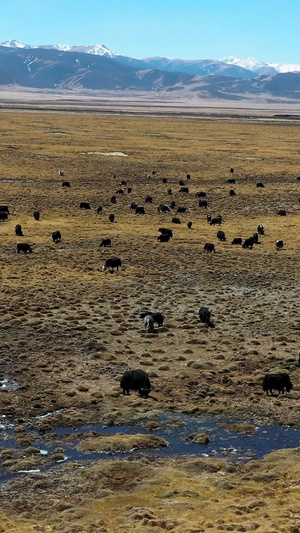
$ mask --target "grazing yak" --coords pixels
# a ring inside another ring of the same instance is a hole
[[[209,221],[210,225],[214,225],[217,224],[221,225],[222,221],[222,217],[223,216],[219,215],[216,217],[211,218],[210,223]]]
[[[257,231],[259,235],[264,235],[264,226],[260,223],[257,228]]]
[[[258,239],[258,234],[257,232],[253,234],[253,243],[256,244],[260,244],[260,241]]]
[[[161,241],[159,242],[168,242],[170,240],[171,236],[169,233],[163,233],[161,234],[157,237],[157,240]]]
[[[150,315],[153,317],[154,321],[155,325],[156,323],[158,327],[162,326],[164,322],[164,316],[160,312],[142,311],[140,314],[140,319],[143,320],[146,316]]]
[[[213,217],[209,214],[207,214],[206,217],[207,222],[210,222],[212,218]]]
[[[167,190],[168,195],[172,195],[173,193],[172,194],[172,190],[173,189],[169,188]]]
[[[124,188],[121,188],[116,190],[116,194],[124,195],[125,191]]]
[[[211,311],[206,307],[201,306],[198,312],[199,314],[200,321],[210,327],[214,327],[214,325],[211,321],[210,319],[211,315]]]
[[[187,179],[191,179],[191,175],[189,174],[187,174],[186,177]]]
[[[117,202],[116,196],[112,196],[110,199],[110,201],[112,204],[116,204]]]
[[[148,333],[153,333],[155,332],[154,327],[154,319],[152,315],[146,315],[143,320],[144,324],[145,331]]]
[[[15,232],[16,236],[23,236],[22,228],[20,224],[17,224],[15,227]]]
[[[0,205],[0,212],[6,212],[9,216],[10,212],[9,209],[7,205]]]
[[[198,205],[200,207],[208,208],[206,207],[208,207],[208,203],[207,200],[199,200]]]
[[[60,176],[64,176],[64,171],[60,170],[58,172],[59,177]]]
[[[111,239],[109,238],[105,238],[107,239],[102,239],[100,243],[100,247],[110,247],[111,245]]]
[[[145,203],[152,203],[153,199],[152,196],[148,195],[147,195],[145,199]]]
[[[61,240],[61,235],[60,231],[54,231],[52,234],[52,239],[55,243],[59,243]]]
[[[275,245],[276,247],[276,251],[279,251],[281,248],[282,250],[284,245],[283,240],[277,240]]]
[[[195,193],[195,197],[198,198],[202,198],[207,196],[206,192],[202,191],[199,191]]]
[[[173,217],[172,219],[172,223],[177,224],[181,224],[181,220],[177,217]]]
[[[229,195],[232,197],[236,195],[235,191],[232,189],[229,191]]]
[[[28,253],[32,253],[33,251],[31,247],[28,243],[18,243],[17,246],[17,253],[18,253],[22,252],[26,254]]]
[[[40,212],[38,211],[34,211],[33,216],[35,220],[39,221],[40,217]]]
[[[101,206],[98,206],[97,210],[97,214],[102,214],[103,210],[103,206],[99,205]]]
[[[245,250],[245,248],[252,249],[254,244],[254,241],[253,237],[253,236],[246,239],[245,240],[242,246]]]
[[[113,223],[115,219],[115,215],[114,214],[110,214],[109,217],[109,221]]]
[[[171,229],[167,228],[159,228],[158,231],[163,234],[167,234],[171,236],[169,237],[173,237],[173,233]]]
[[[230,168],[230,173],[233,173],[234,171],[234,169],[232,168]]]
[[[166,205],[164,204],[160,204],[157,209],[159,213],[165,213],[170,212],[170,208]]]
[[[262,182],[258,182],[256,185],[257,188],[264,188],[264,184]]]
[[[135,210],[135,213],[138,214],[143,214],[143,215],[145,214],[145,210],[144,206],[137,206]]]
[[[8,219],[8,213],[5,211],[0,211],[0,221],[4,221]]]
[[[127,185],[127,181],[125,180],[121,180],[120,183],[120,185]]]
[[[280,209],[277,213],[277,215],[282,216],[286,216],[286,210],[282,209]]]
[[[118,272],[119,266],[123,265],[122,264],[121,259],[116,257],[113,258],[108,258],[105,262],[102,268],[103,271],[105,271],[109,269],[111,269],[112,272],[114,272],[114,268],[116,268]]]
[[[231,244],[234,245],[242,245],[242,238],[234,238]]]
[[[120,382],[120,386],[123,390],[123,395],[129,395],[130,390],[138,391],[141,396],[147,398],[151,390],[151,386],[150,381],[148,375],[144,371],[140,370],[127,370],[123,375]]]
[[[192,227],[192,222],[190,221],[186,223],[188,224],[187,225],[188,229],[191,229]]]
[[[80,205],[80,209],[91,209],[90,204],[87,202],[81,202]]]
[[[179,180],[179,184],[180,186],[184,186],[185,184],[186,183],[182,180]]]
[[[217,232],[217,236],[218,240],[222,241],[226,241],[226,239],[225,232],[220,230]]]
[[[175,212],[180,213],[185,213],[189,212],[189,209],[183,206],[178,206],[177,211]]]
[[[263,381],[263,389],[269,396],[269,391],[273,397],[273,389],[278,390],[278,396],[284,393],[284,388],[289,393],[293,386],[290,380],[289,374],[285,373],[276,373],[274,374],[265,374]]]
[[[66,188],[70,188],[70,182],[68,181],[63,181],[62,183],[62,187]]]
[[[135,202],[131,202],[130,207],[130,209],[135,211],[138,206],[139,205]]]
[[[176,205],[176,203],[173,199],[173,201],[171,201],[170,206],[171,209],[174,209]]]
[[[189,191],[188,187],[181,187],[179,190],[180,193],[184,193],[188,194],[189,192]]]
[[[129,195],[132,191],[132,188],[130,187],[128,187],[127,191]]]
[[[237,181],[233,178],[229,178],[227,181],[228,184],[235,184],[236,182]]]
[[[208,252],[215,252],[215,247],[213,243],[205,243],[204,248],[205,251]]]

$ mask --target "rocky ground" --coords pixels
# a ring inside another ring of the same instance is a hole
[[[1,352],[0,381],[8,380],[1,390],[0,417],[15,424],[17,451],[3,444],[0,454],[4,472],[33,469],[60,461],[64,453],[64,444],[53,451],[53,459],[38,457],[33,447],[37,434],[49,437],[52,428],[101,423],[112,426],[149,418],[150,430],[147,445],[163,445],[154,434],[157,412],[234,417],[251,424],[278,423],[299,426],[299,266],[299,159],[297,124],[260,121],[145,118],[61,113],[4,113],[0,114],[1,203],[10,207],[9,221],[0,223],[1,245]],[[69,531],[219,531],[296,531],[300,528],[299,507],[296,500],[298,450],[276,453],[261,461],[236,466],[217,459],[171,460],[146,456],[129,460],[93,461],[81,469],[77,463],[60,464],[37,475],[24,475],[3,485],[2,531]],[[157,402],[141,399],[134,393],[124,398],[118,382],[126,368],[141,368],[149,374]],[[268,398],[261,389],[263,374],[273,371],[288,371],[294,386],[292,393]],[[205,190],[210,214],[223,216],[227,242],[219,242],[216,237],[219,227],[210,226],[194,192]],[[145,333],[138,314],[146,307],[164,313],[165,324],[154,334]],[[179,225],[171,224],[174,213],[158,214],[157,205],[173,201],[190,209]],[[245,238],[255,233],[258,223],[265,225],[265,234],[251,251],[230,244],[234,237]],[[100,448],[110,451],[145,445],[144,438],[133,442],[118,435],[116,441],[102,442]],[[105,259],[115,256],[122,258],[122,268],[113,274],[101,271]],[[200,323],[197,311],[202,304],[212,309],[214,329]],[[171,227],[175,237],[168,243],[157,242],[158,227]],[[96,435],[83,435],[82,448],[100,449]],[[17,242],[28,242],[33,248],[34,254],[15,254]],[[146,215],[135,215],[128,207],[133,200],[145,207]],[[116,205],[109,200],[125,179],[125,195],[117,195]],[[62,243],[52,243],[51,232],[61,230]],[[205,253],[204,243],[215,242],[216,254]],[[112,248],[99,248],[101,238],[111,237]],[[179,193],[179,180],[185,180],[190,194]],[[14,226],[21,223],[25,237],[15,237]],[[92,209],[85,211],[78,209],[81,201],[90,202]],[[284,249],[276,253],[275,240],[284,239]],[[236,185],[226,184],[233,166]],[[35,208],[41,211],[40,222],[32,219]],[[71,182],[71,189],[61,188],[63,178]],[[280,208],[287,209],[286,218],[275,215]],[[113,152],[124,152],[128,157],[102,155]],[[153,196],[153,204],[144,204],[147,193]],[[115,213],[115,223],[109,223],[108,214]],[[101,203],[104,214],[96,215],[96,209]],[[256,182],[263,181],[265,188],[256,188]],[[64,178],[58,176],[58,169],[64,170]],[[187,221],[193,221],[192,229],[187,229]],[[228,195],[233,187],[237,196]]]

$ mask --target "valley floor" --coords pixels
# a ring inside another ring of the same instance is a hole
[[[182,412],[187,414],[234,418],[253,424],[281,424],[300,427],[299,400],[299,248],[300,180],[299,126],[296,121],[250,120],[199,120],[195,117],[121,116],[97,113],[0,111],[0,204],[10,206],[9,220],[0,223],[1,296],[0,301],[0,381],[9,383],[0,392],[0,416],[15,424],[16,450],[9,443],[0,447],[1,473],[40,469],[41,459],[33,448],[38,433],[50,439],[52,428],[77,427],[99,423],[116,426],[142,420],[153,437],[158,413]],[[76,533],[110,531],[172,532],[224,531],[300,532],[300,511],[297,494],[299,482],[299,448],[275,452],[263,460],[240,464],[214,458],[174,459],[144,456],[138,458],[87,462],[82,469],[78,462],[60,464],[36,474],[22,474],[1,486],[1,531],[24,533],[36,531]],[[140,399],[136,393],[124,398],[118,382],[126,368],[141,368],[149,374],[157,402]],[[265,396],[261,385],[266,372],[289,372],[294,389],[278,398]],[[148,308],[164,313],[165,325],[152,335],[145,333],[138,314]],[[234,237],[248,238],[261,222],[266,232],[252,250],[230,245]],[[105,259],[116,256],[122,258],[122,268],[113,274],[101,271]],[[198,309],[203,305],[210,308],[215,329],[199,322]],[[174,237],[167,244],[157,241],[159,227],[173,228]],[[207,212],[224,217],[222,227],[210,226],[206,220]],[[156,206],[176,200],[175,212],[159,214]],[[34,254],[16,254],[16,243],[29,242]],[[180,215],[181,225],[171,223],[178,205],[188,207],[189,213]],[[137,215],[128,208],[132,200],[145,207],[146,215]],[[198,207],[197,191],[207,192],[208,209]],[[65,442],[53,452],[53,462],[62,460]],[[61,230],[62,242],[54,245],[50,233]],[[205,253],[205,242],[215,243],[216,254]],[[101,238],[112,239],[112,248],[99,248]],[[218,242],[216,235],[219,228],[226,232],[227,242]],[[21,224],[25,237],[15,237],[15,224]],[[180,193],[179,179],[185,181],[190,193]],[[116,205],[109,200],[122,185],[126,194],[116,194]],[[284,250],[275,251],[275,241],[283,238]],[[82,441],[98,436],[83,430]],[[91,210],[80,210],[81,201],[90,202]],[[40,210],[40,221],[33,220],[33,210]],[[71,188],[62,188],[62,180],[70,180]],[[286,209],[287,217],[277,216],[278,209]],[[145,204],[146,195],[153,196],[153,204]],[[115,223],[108,222],[110,213],[115,213]],[[103,205],[103,215],[95,213],[98,206]],[[233,176],[235,184],[226,183]]]

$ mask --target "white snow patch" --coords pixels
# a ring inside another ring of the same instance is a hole
[[[43,415],[38,415],[34,418],[37,419],[44,419],[48,417],[56,414],[60,412],[64,411],[64,409],[60,409],[52,412],[49,412]]]
[[[128,157],[128,155],[122,152],[109,152],[107,153],[95,151],[90,151],[92,152],[82,152],[79,154],[84,155],[100,155],[111,156],[115,156]]]
[[[61,463],[65,461],[69,458],[68,456],[64,456],[64,459],[58,460],[54,462],[58,463]]]
[[[40,454],[43,455],[48,455],[48,451],[43,449],[40,449]]]
[[[19,470],[18,473],[40,473],[40,469],[33,469],[31,470]]]

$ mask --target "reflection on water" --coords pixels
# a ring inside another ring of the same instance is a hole
[[[191,417],[172,413],[172,415],[160,414],[159,426],[156,430],[143,429],[142,424],[126,426],[105,426],[101,424],[89,425],[79,428],[54,428],[47,434],[37,434],[36,430],[28,430],[29,433],[38,435],[32,446],[40,448],[40,454],[50,456],[58,446],[63,448],[64,458],[59,462],[77,461],[82,463],[86,460],[147,455],[162,457],[186,458],[191,457],[216,457],[227,458],[233,462],[243,462],[253,459],[260,459],[265,455],[277,449],[297,447],[300,443],[300,429],[278,426],[255,426],[255,430],[247,433],[238,433],[230,428],[219,426],[223,424],[236,424],[241,422],[237,420],[220,419],[201,417]],[[147,434],[152,433],[166,439],[170,445],[166,448],[158,449],[133,450],[125,453],[84,453],[75,449],[88,431],[96,434],[92,436],[103,435],[114,435],[120,433],[131,435],[137,433]],[[14,424],[3,417],[0,422],[0,447],[15,448],[14,431]],[[209,442],[205,444],[192,443],[186,438],[192,433],[205,433],[209,438]],[[0,467],[0,479],[4,481],[15,476],[10,474]],[[56,465],[58,461],[40,469],[44,470]],[[175,423],[181,421],[181,426]]]

